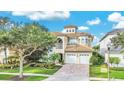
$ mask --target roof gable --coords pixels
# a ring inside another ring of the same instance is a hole
[[[104,36],[101,38],[100,42],[104,39],[109,35],[117,35],[115,34],[124,32],[124,29],[115,29],[109,32]]]

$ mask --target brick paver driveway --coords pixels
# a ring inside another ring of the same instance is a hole
[[[50,81],[76,81],[89,80],[89,65],[79,64],[65,64],[62,68],[53,75],[51,76],[47,79],[45,80]]]

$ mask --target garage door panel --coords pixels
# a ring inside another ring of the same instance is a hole
[[[75,53],[66,53],[65,58],[65,63],[69,63],[82,64],[89,64],[90,54],[91,53],[77,53],[79,54]]]
[[[77,60],[76,54],[72,53],[67,53],[66,56],[66,63],[76,63],[76,59]]]
[[[86,53],[81,53],[79,56],[79,63],[82,64],[89,64],[90,54]]]

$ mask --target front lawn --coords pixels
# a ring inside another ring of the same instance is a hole
[[[12,75],[0,74],[0,80],[9,80],[16,75]]]
[[[40,81],[46,79],[48,77],[40,76],[28,76],[22,80],[19,81]],[[18,77],[15,75],[10,75],[4,74],[0,74],[0,80],[10,80],[11,81],[12,80],[13,82],[13,78]],[[16,80],[15,79],[15,81],[16,81]]]
[[[61,66],[56,66],[52,69],[43,68],[37,67],[24,67],[24,73],[30,73],[43,74],[47,74],[51,75],[55,73],[55,72],[61,68]],[[14,68],[16,69],[0,69],[0,72],[5,72],[14,73],[18,73],[19,72],[19,68]]]
[[[100,72],[100,66],[90,66],[90,77],[94,77],[103,78],[107,78],[107,73],[104,73]],[[117,70],[117,68],[115,69],[111,68],[110,73],[110,77],[116,79],[124,79],[124,68],[120,67],[118,69],[120,70]]]
[[[27,77],[27,78],[23,80],[26,81],[40,81],[46,79],[48,77],[38,76],[29,76],[31,77]]]

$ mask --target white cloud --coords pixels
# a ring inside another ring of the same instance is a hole
[[[98,18],[92,20],[88,20],[87,23],[89,25],[96,25],[100,24],[101,21],[100,18],[96,17]]]
[[[114,22],[117,23],[113,25],[113,28],[116,29],[120,29],[124,28],[124,16],[120,15],[122,14],[118,12],[115,12],[111,14],[108,16],[108,21]]]
[[[120,21],[122,22],[118,22],[118,23],[113,25],[113,28],[116,29],[120,29],[124,28],[124,21]]]
[[[78,30],[89,30],[89,27],[85,26],[80,26],[79,25]]]
[[[15,11],[11,13],[13,14],[11,15],[18,16],[25,16],[31,20],[61,20],[66,19],[70,17],[70,12],[66,11],[67,12],[63,11],[48,11],[50,12],[44,11],[38,11],[26,12],[27,11],[22,12],[24,11],[20,12]]]
[[[104,36],[106,34],[104,33],[100,33],[101,36]]]
[[[108,16],[108,21],[117,22],[124,21],[124,16],[122,16],[119,12],[115,12],[111,14]]]

